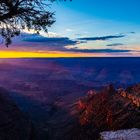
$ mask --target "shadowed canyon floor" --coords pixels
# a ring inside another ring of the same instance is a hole
[[[32,124],[24,115],[21,111],[11,99],[7,96],[8,92],[2,88],[0,88],[0,140],[31,140],[35,139],[33,138],[34,132]]]

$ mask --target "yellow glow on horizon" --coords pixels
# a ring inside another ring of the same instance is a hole
[[[74,57],[131,57],[129,56],[134,57],[138,57],[140,56],[140,52],[122,53],[124,54],[117,53],[119,54],[115,53],[116,54],[110,53],[81,53],[69,52],[53,51],[35,51],[37,52],[33,51],[17,51],[11,50],[7,51],[5,50],[1,50],[0,53],[0,58],[61,58],[65,57],[63,58]]]
[[[19,51],[0,51],[0,58],[51,58],[66,57],[87,57],[96,56],[94,57],[98,56],[98,54],[90,55],[92,54],[79,53],[75,53],[55,52],[56,51],[52,52],[51,51],[49,52],[50,51],[46,52],[35,52]]]

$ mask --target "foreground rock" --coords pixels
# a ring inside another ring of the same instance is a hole
[[[140,140],[140,129],[139,129],[133,128],[135,129],[124,130],[112,131],[104,132],[100,133],[101,137],[101,140]]]
[[[31,123],[26,119],[22,113],[18,108],[7,96],[8,92],[1,88],[0,89],[0,140],[33,140],[33,131]]]

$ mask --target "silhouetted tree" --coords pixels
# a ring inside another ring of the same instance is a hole
[[[0,33],[3,38],[4,38],[6,46],[8,47],[8,46],[11,42],[11,38],[19,35],[21,30],[26,28],[29,30],[33,29],[34,30],[38,33],[42,30],[46,32],[47,32],[47,28],[51,26],[55,21],[54,14],[54,12],[50,12],[49,9],[50,4],[47,3],[50,2],[58,1],[56,0],[0,0]],[[58,0],[59,1],[67,1],[65,0]]]

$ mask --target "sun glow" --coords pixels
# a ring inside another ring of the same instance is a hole
[[[41,52],[35,52],[19,51],[0,51],[0,58],[52,58],[67,57],[89,57],[93,56],[98,57],[98,54],[93,54],[77,53],[68,53],[55,51]]]

